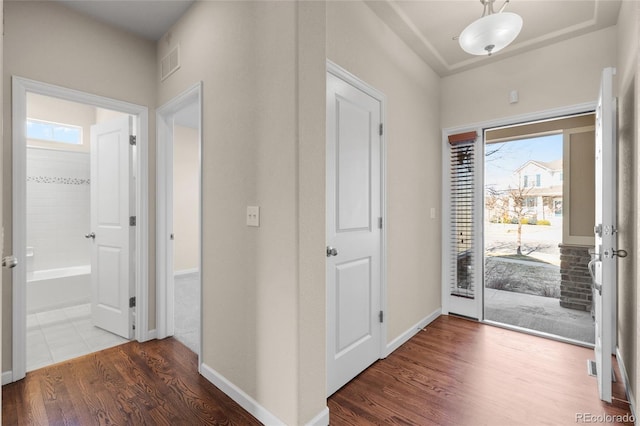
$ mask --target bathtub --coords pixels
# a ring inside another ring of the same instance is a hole
[[[27,277],[26,293],[27,297],[27,313],[29,314],[52,310],[86,303],[90,303],[91,287],[90,279],[91,275],[91,265],[84,265],[82,266],[77,266],[28,272]]]

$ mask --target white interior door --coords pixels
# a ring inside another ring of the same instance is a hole
[[[332,394],[380,357],[381,322],[380,301],[381,269],[381,177],[381,102],[332,74],[327,73],[327,208],[327,345],[327,381],[328,395]]]
[[[134,294],[133,266],[132,262],[135,237],[134,229],[130,224],[133,206],[131,198],[133,194],[133,158],[130,137],[132,133],[132,119],[128,116],[116,120],[91,126],[91,232],[87,237],[92,239],[91,246],[92,319],[94,325],[129,339],[133,335],[132,318],[129,300]]]
[[[615,101],[613,97],[613,84],[614,68],[606,68],[603,73],[599,98],[596,113],[596,159],[595,232],[595,255],[589,266],[593,276],[593,300],[595,315],[595,352],[598,388],[600,397],[603,401],[611,402],[611,371],[612,366],[611,355],[615,348],[614,340],[615,332],[615,288],[617,280],[616,255],[616,186]]]

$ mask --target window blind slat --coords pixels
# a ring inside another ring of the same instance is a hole
[[[474,226],[475,198],[475,178],[474,173],[475,159],[475,146],[476,132],[471,132],[458,135],[449,135],[451,194],[450,218],[451,228],[450,242],[451,246],[451,276],[450,291],[451,295],[469,298],[474,298],[475,294],[474,283],[474,269],[475,265],[474,244],[475,230]]]

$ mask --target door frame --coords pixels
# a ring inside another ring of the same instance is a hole
[[[476,181],[480,183],[476,189],[475,194],[478,200],[484,200],[484,160],[484,146],[485,138],[484,131],[487,129],[535,121],[554,119],[559,117],[595,111],[597,102],[593,101],[569,106],[491,120],[458,127],[446,128],[442,130],[442,146],[447,147],[449,135],[475,131],[477,135],[478,152],[476,167]],[[452,313],[475,318],[481,322],[485,322],[484,315],[484,268],[483,261],[476,262],[474,274],[475,280],[476,296],[472,303],[465,304],[462,308],[467,309],[467,313],[456,312],[456,307],[451,299],[449,289],[451,277],[449,273],[451,266],[449,256],[451,245],[449,238],[443,237],[442,242],[442,272],[441,292],[442,314]],[[451,231],[449,221],[445,219],[450,217],[450,179],[448,167],[442,167],[442,200],[443,236],[449,235]],[[477,232],[477,246],[475,251],[476,259],[483,259],[484,233],[483,225],[484,208],[482,202],[478,202],[475,207]],[[449,149],[442,149],[442,165],[449,164]],[[538,335],[540,334],[521,329],[520,331]]]
[[[20,260],[12,273],[13,284],[12,339],[12,348],[13,362],[10,381],[16,381],[25,377],[26,371],[26,200],[26,122],[27,93],[34,93],[121,112],[135,116],[134,125],[137,130],[136,177],[136,200],[135,211],[138,219],[135,234],[136,247],[135,262],[136,325],[134,339],[141,342],[151,339],[148,329],[148,195],[148,107],[16,76],[12,76],[12,196],[13,232],[12,241],[14,255]]]
[[[380,179],[382,227],[381,229],[380,272],[380,309],[384,314],[384,320],[380,324],[380,342],[379,359],[386,358],[395,348],[387,345],[387,328],[388,320],[387,297],[387,228],[388,220],[387,197],[387,137],[388,127],[386,117],[386,96],[381,92],[368,84],[350,72],[330,60],[326,60],[326,72],[331,74],[339,78],[370,96],[380,102],[380,119],[383,126],[383,130],[380,141]],[[325,239],[326,237],[326,225],[325,227]]]
[[[199,205],[198,209],[200,234],[198,245],[199,279],[200,320],[199,335],[198,367],[200,370],[202,347],[202,247],[203,212],[202,169],[203,132],[202,107],[202,82],[198,82],[156,110],[157,155],[156,160],[156,260],[156,330],[158,339],[165,338],[174,334],[174,298],[169,296],[174,293],[173,245],[170,239],[173,229],[173,149],[174,145],[173,132],[173,119],[176,113],[188,105],[196,104],[198,109],[197,117],[199,137],[198,157],[199,179]]]

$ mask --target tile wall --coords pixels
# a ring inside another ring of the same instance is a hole
[[[89,241],[83,236],[90,232],[90,159],[88,153],[62,151],[27,147],[27,247],[33,247],[33,256],[27,256],[27,271],[34,271],[62,268],[72,266],[86,265],[90,263]]]

